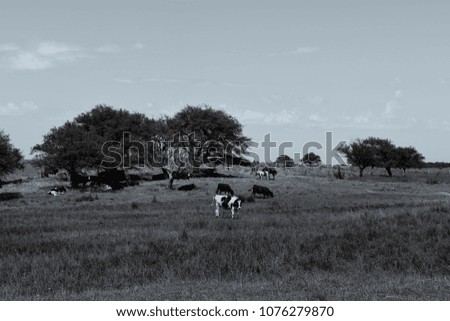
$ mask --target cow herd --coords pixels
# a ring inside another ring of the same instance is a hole
[[[241,209],[241,205],[244,201],[240,196],[234,196],[234,192],[230,185],[223,183],[219,183],[216,189],[216,194],[213,199],[213,206],[215,203],[215,213],[216,217],[219,217],[219,212],[220,208],[226,210],[230,210],[232,219],[236,212]],[[264,186],[254,185],[248,190],[252,192],[253,197],[259,194],[263,196],[263,198],[270,197],[274,197],[273,192],[268,188]],[[267,167],[262,170],[256,171],[256,177],[257,175],[262,181],[263,177],[269,180],[271,175],[274,180],[277,173],[276,169]],[[222,195],[223,192],[226,195]]]
[[[123,170],[112,169],[101,172],[96,175],[87,176],[74,172],[70,173],[71,188],[82,188],[87,186],[96,188],[100,187],[104,190],[115,190],[120,189],[127,185],[139,185],[138,181],[142,177],[131,174],[127,176]],[[241,208],[241,204],[245,201],[242,197],[234,195],[234,191],[229,184],[219,183],[215,191],[215,195],[213,198],[213,206],[215,203],[215,214],[218,218],[220,207],[224,210],[230,210],[232,219]],[[248,190],[252,192],[252,196],[262,195],[263,198],[275,196],[266,186],[254,185]],[[272,175],[273,180],[278,172],[273,168],[266,168],[262,170],[256,171],[256,175],[261,180],[264,178],[269,180]],[[48,191],[48,195],[56,196],[61,195],[67,192],[66,186],[57,186]],[[196,188],[195,184],[188,184],[177,188],[181,191],[189,191]]]

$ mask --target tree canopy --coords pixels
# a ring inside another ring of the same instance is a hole
[[[389,176],[392,176],[392,168],[402,168],[405,172],[406,168],[416,167],[420,167],[423,162],[424,158],[414,147],[396,147],[389,139],[385,139],[374,137],[369,137],[365,139],[357,139],[350,144],[346,144],[341,147],[340,151],[351,165],[358,166],[360,170],[360,176],[363,177],[363,170],[369,166],[374,167],[376,166],[385,168]]]
[[[23,162],[22,164],[23,156],[19,149],[15,148],[10,142],[9,136],[2,131],[4,130],[0,130],[0,179],[6,175],[10,173],[17,169],[23,168]]]
[[[223,161],[230,159],[239,158],[248,148],[250,139],[244,136],[242,132],[242,126],[237,119],[221,110],[216,110],[209,106],[187,106],[172,117],[167,120],[169,130],[175,137],[179,135],[180,141],[174,141],[174,147],[181,146],[186,147],[189,151],[189,161],[190,165],[197,167],[201,164],[208,162],[208,157],[214,157]]]
[[[48,134],[44,136],[43,143],[34,146],[33,151],[36,155],[35,160],[41,164],[51,168],[64,168],[70,171],[76,171],[84,167],[99,167],[112,168],[120,166],[125,167],[149,165],[153,166],[164,167],[172,171],[184,166],[198,166],[213,156],[225,159],[230,156],[238,157],[245,152],[248,146],[249,139],[242,135],[242,126],[235,118],[220,110],[216,110],[208,106],[203,107],[187,106],[172,117],[163,117],[159,119],[149,118],[145,115],[103,105],[99,105],[88,112],[80,114],[71,121],[67,121],[63,126],[52,128]]]
[[[320,156],[312,152],[309,153],[304,155],[302,159],[303,164],[311,166],[314,165],[319,165],[321,164],[321,160]]]

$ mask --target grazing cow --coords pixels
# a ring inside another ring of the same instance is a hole
[[[275,180],[275,176],[277,173],[276,169],[274,168],[266,167],[262,170],[268,173],[267,174],[268,179],[270,179],[270,175],[272,175],[274,180]]]
[[[229,196],[233,196],[234,194],[234,193],[229,184],[219,183],[216,190],[216,194],[222,194],[220,193],[224,192]]]
[[[213,198],[213,206],[215,202],[215,216],[219,218],[219,208],[221,207],[224,209],[229,209],[231,212],[232,218],[234,218],[234,213],[238,211],[241,207],[241,202],[242,204],[243,200],[236,196],[231,196],[215,195]]]
[[[52,188],[48,193],[49,195],[56,196],[63,194],[68,191],[67,190],[64,186],[59,186]]]
[[[183,191],[188,191],[192,190],[196,188],[196,185],[194,184],[187,184],[189,185],[184,185],[179,187],[178,190]]]
[[[263,194],[263,198],[265,198],[267,196],[274,197],[273,193],[266,187],[263,186],[253,185],[253,196],[255,196],[257,194]]]
[[[267,171],[263,171],[259,170],[260,171],[256,171],[256,176],[260,176],[259,177],[261,180],[263,177],[267,177],[265,178],[268,179],[269,173]]]

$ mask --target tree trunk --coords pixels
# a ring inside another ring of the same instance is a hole
[[[360,172],[359,173],[360,177],[363,177],[363,173],[364,167],[363,168],[359,167]]]
[[[392,172],[390,167],[388,167],[384,168],[387,170],[389,177],[392,177]]]

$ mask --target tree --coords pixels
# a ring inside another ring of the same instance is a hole
[[[19,149],[15,148],[10,142],[9,136],[4,133],[3,130],[0,130],[0,178],[1,178],[8,174],[13,172],[14,170],[23,168],[23,162],[22,164],[23,156]]]
[[[212,157],[225,163],[229,160],[239,159],[246,151],[249,145],[250,139],[242,135],[242,126],[237,119],[221,110],[216,110],[209,106],[188,106],[167,120],[169,130],[174,138],[172,146],[178,148],[185,148],[188,159],[179,161],[179,165],[185,165],[197,167],[204,163],[208,162],[208,158]]]
[[[396,167],[403,169],[405,174],[407,168],[418,168],[423,166],[425,157],[421,154],[413,147],[397,147],[395,151],[396,157]]]
[[[112,160],[107,162],[108,168],[123,166],[143,165],[147,161],[145,157],[154,157],[151,151],[146,155],[146,143],[154,139],[160,140],[166,120],[155,120],[147,118],[144,114],[134,113],[121,109],[117,110],[109,106],[99,105],[89,111],[78,116],[72,121],[68,121],[62,126],[52,128],[48,134],[44,136],[44,143],[34,146],[32,152],[37,154],[36,160],[47,167],[54,168],[62,168],[72,171],[77,171],[83,167],[100,167],[103,161],[109,157]],[[110,147],[115,153],[104,155],[105,150],[110,151]]]
[[[392,169],[396,164],[396,147],[391,140],[374,137],[370,137],[365,140],[366,144],[372,149],[374,157],[374,166],[384,167],[391,178],[392,174]]]
[[[374,161],[374,157],[373,150],[372,146],[367,143],[367,140],[362,140],[359,138],[349,144],[344,144],[340,149],[340,153],[346,157],[348,162],[352,165],[359,167],[359,174],[361,178],[363,175],[363,170],[367,167],[375,165]]]
[[[65,169],[71,172],[75,172],[83,167],[94,167],[99,164],[103,156],[101,152],[102,141],[101,137],[97,136],[93,132],[87,131],[79,124],[73,121],[71,122],[67,121],[63,126],[52,128],[49,133],[44,136],[44,143],[33,146],[32,153],[36,153],[35,162],[48,168],[56,169],[61,168]]]
[[[321,164],[321,160],[320,156],[312,152],[311,152],[307,154],[302,158],[303,165],[304,164],[311,166],[315,165],[319,165]]]
[[[281,155],[277,157],[276,162],[277,166],[286,167],[293,167],[295,166],[294,161],[292,158],[287,155]]]

